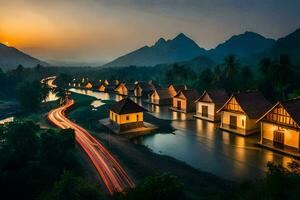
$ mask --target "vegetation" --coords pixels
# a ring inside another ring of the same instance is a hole
[[[68,129],[59,131],[49,129],[44,131],[37,125],[29,121],[17,121],[0,127],[0,136],[1,140],[0,147],[0,191],[2,197],[9,197],[9,199],[85,199],[79,197],[90,197],[88,199],[98,199],[98,189],[85,180],[79,163],[75,155],[75,143],[73,130]],[[79,198],[62,198],[63,193],[67,196],[67,192],[71,192]]]

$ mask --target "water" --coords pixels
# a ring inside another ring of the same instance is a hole
[[[14,117],[8,117],[0,120],[0,125],[2,125],[6,123],[9,123],[14,121]]]
[[[255,145],[259,140],[259,134],[249,137],[244,137],[229,133],[218,129],[218,124],[216,124],[198,119],[194,119],[190,114],[179,113],[171,111],[166,107],[153,106],[145,103],[139,99],[132,99],[152,112],[150,113],[159,118],[172,120],[172,125],[176,130],[172,133],[162,133],[151,135],[143,136],[134,140],[135,143],[147,146],[156,153],[170,156],[187,163],[192,166],[201,170],[209,172],[227,179],[240,181],[246,179],[255,179],[261,177],[265,174],[267,161],[271,161],[285,166],[294,159],[256,146]],[[76,89],[72,89],[71,91],[93,96],[99,99],[112,100],[119,100],[123,98],[117,95]]]

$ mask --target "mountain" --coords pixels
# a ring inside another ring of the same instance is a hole
[[[269,55],[275,56],[277,57],[281,54],[287,54],[291,56],[299,58],[300,56],[300,28],[298,29],[292,33],[282,38],[278,39],[274,45],[267,51]]]
[[[0,66],[1,68],[10,69],[15,68],[19,65],[21,64],[25,67],[33,67],[37,65],[37,64],[48,65],[48,64],[35,58],[28,55],[24,53],[13,47],[9,47],[1,43],[0,44]]]
[[[224,58],[230,54],[233,54],[242,59],[266,50],[270,48],[275,44],[275,40],[266,38],[256,33],[248,31],[244,33],[239,35],[235,35],[233,36],[223,43],[220,44],[214,49],[209,50],[208,54],[210,58],[211,58],[217,62],[222,62]]]
[[[169,63],[178,62],[182,61],[189,60],[198,56],[206,53],[205,49],[201,48],[191,39],[182,33],[178,35],[173,39],[167,41],[163,38],[161,38],[152,46],[145,46],[130,53],[120,57],[116,59],[111,62],[104,65],[106,67],[120,67],[133,65],[140,66],[152,66],[163,63]]]

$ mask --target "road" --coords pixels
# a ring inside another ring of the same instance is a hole
[[[104,146],[100,143],[87,131],[75,123],[69,120],[65,115],[65,111],[71,107],[74,103],[75,100],[69,99],[65,105],[53,110],[48,113],[48,120],[58,127],[63,129],[70,128],[75,130],[75,136],[76,140],[81,147],[88,156],[92,162],[98,172],[100,176],[107,188],[110,194],[113,194],[115,191],[120,192],[127,188],[133,188],[135,185],[131,178],[127,174],[118,162]]]

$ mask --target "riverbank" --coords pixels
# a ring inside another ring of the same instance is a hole
[[[126,171],[138,182],[142,180],[146,177],[166,172],[170,172],[180,178],[185,183],[185,189],[188,199],[222,199],[229,198],[235,187],[234,183],[220,178],[209,173],[198,170],[182,162],[168,156],[160,155],[152,152],[151,150],[144,146],[135,144],[127,138],[115,134],[111,134],[102,126],[98,122],[99,119],[104,118],[108,116],[107,108],[109,104],[115,101],[105,101],[106,104],[99,107],[95,110],[90,104],[96,98],[78,94],[72,94],[72,96],[75,100],[75,106],[68,113],[68,117],[89,131],[103,143],[114,155],[120,162]],[[169,120],[163,120],[162,128],[166,133],[172,130]],[[156,122],[162,122],[161,119],[151,119],[154,120],[159,120]],[[153,116],[148,116],[149,118],[153,118]]]

